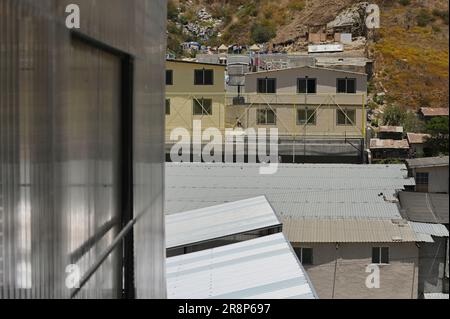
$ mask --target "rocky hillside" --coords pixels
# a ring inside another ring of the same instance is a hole
[[[239,44],[270,43],[275,48],[285,51],[295,51],[303,49],[306,45],[304,36],[307,31],[314,32],[326,26],[335,26],[350,19],[354,22],[353,34],[369,37],[363,52],[375,60],[375,79],[370,86],[372,93],[383,93],[384,99],[378,103],[397,105],[402,108],[415,109],[424,106],[448,107],[448,75],[449,53],[448,2],[444,0],[373,0],[369,3],[377,3],[381,9],[381,29],[376,32],[368,34],[364,27],[364,9],[368,2],[355,0],[169,0],[169,49],[181,56],[180,43],[186,41],[196,41],[213,47],[222,44]]]

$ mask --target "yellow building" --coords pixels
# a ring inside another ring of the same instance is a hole
[[[166,143],[171,144],[170,137],[171,132],[177,128],[182,128],[187,129],[190,134],[192,134],[194,120],[200,120],[202,125],[202,129],[212,128],[216,128],[223,132],[225,128],[225,65],[193,62],[176,60],[166,60]]]

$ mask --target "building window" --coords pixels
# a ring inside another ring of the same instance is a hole
[[[195,74],[194,79],[194,84],[197,85],[213,85],[214,83],[214,74],[213,70],[210,70],[203,69],[199,70],[195,70],[194,73]]]
[[[212,115],[212,99],[205,99],[201,98],[203,99],[194,99],[193,110],[193,115],[196,116],[201,116]]]
[[[302,94],[316,94],[317,92],[317,80],[315,79],[311,79],[307,77],[305,78],[299,78],[297,81],[297,93]]]
[[[295,251],[302,265],[313,265],[313,249],[311,248],[294,248]]]
[[[428,185],[429,183],[429,173],[416,173],[416,184],[421,185]]]
[[[276,125],[276,115],[274,111],[270,109],[262,109],[257,111],[257,121],[258,125]]]
[[[356,93],[356,79],[352,78],[339,78],[341,79],[337,79],[337,93],[341,93],[354,94]]]
[[[356,110],[350,110],[346,109],[344,110],[338,109],[337,112],[337,125],[340,125],[351,126],[355,125],[356,119]]]
[[[261,78],[257,80],[257,91],[258,93],[267,94],[275,94],[276,92],[276,79],[270,78]]]
[[[310,108],[306,107],[307,108],[298,109],[297,112],[297,121],[298,125],[316,125],[316,111],[314,108]]]
[[[173,85],[173,70],[166,70],[166,85]]]
[[[389,248],[387,247],[373,247],[372,250],[372,263],[375,264],[389,264]]]
[[[166,115],[170,115],[171,111],[171,101],[170,99],[166,99],[165,102],[165,113]]]

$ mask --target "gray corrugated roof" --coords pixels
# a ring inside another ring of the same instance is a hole
[[[166,242],[167,248],[173,248],[183,246],[192,245],[198,243],[256,230],[275,227],[282,225],[267,200],[264,196],[254,198],[190,211],[166,216]]]
[[[166,259],[168,299],[191,299],[195,300],[204,299],[315,299],[317,296],[305,271],[295,255],[291,246],[282,233],[217,248]]]
[[[410,159],[406,160],[407,163],[409,168],[433,167],[435,167],[449,166],[449,156],[444,156],[442,157],[436,157],[424,158]]]
[[[414,185],[414,180],[407,177],[407,171],[405,165],[358,165],[314,164],[296,165],[280,164],[277,174],[271,175],[259,175],[260,165],[252,164],[225,164],[167,163],[166,168],[166,212],[170,214],[265,195],[279,216],[293,216],[309,218],[352,218],[395,219],[401,217],[396,203],[388,200],[393,198],[396,190],[404,189],[404,185]],[[382,192],[387,200],[383,199]]]
[[[372,220],[350,219],[325,220],[323,219],[308,219],[291,218],[283,220],[283,231],[290,241],[296,243],[378,243],[401,242],[414,242],[418,241],[414,231],[408,223],[403,221],[396,222],[389,220]]]
[[[414,192],[400,192],[399,197],[402,213],[406,219],[416,222],[444,224],[449,224],[449,194],[443,194],[420,193]]]

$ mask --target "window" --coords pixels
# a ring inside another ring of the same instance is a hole
[[[195,116],[199,116],[212,115],[212,99],[205,99],[201,98],[203,99],[194,99],[193,111],[193,115]]]
[[[276,93],[276,79],[272,79],[266,78],[263,79],[261,78],[257,80],[257,92],[259,93],[268,94],[272,94]]]
[[[428,185],[429,183],[429,173],[416,173],[416,184],[421,185]]]
[[[297,81],[297,93],[302,94],[316,94],[317,92],[317,80],[315,79],[311,79],[307,77],[305,78],[299,78]]]
[[[170,99],[166,99],[165,102],[165,113],[166,115],[170,115],[171,111],[171,103]]]
[[[194,73],[194,84],[197,85],[213,85],[214,83],[214,74],[213,70],[210,70],[203,69],[199,70],[195,70]]]
[[[298,125],[303,125],[307,124],[308,125],[316,125],[316,113],[315,109],[311,108],[306,108],[302,109],[298,109],[297,112],[297,121]]]
[[[262,110],[258,110],[257,113],[257,121],[258,125],[276,125],[276,116],[274,111],[270,109],[264,109]]]
[[[340,78],[342,79],[337,79],[337,93],[341,93],[354,94],[356,93],[356,79],[350,78]]]
[[[389,248],[387,247],[374,247],[372,250],[372,263],[375,264],[389,264]]]
[[[347,109],[343,110],[339,109],[338,111],[337,109],[337,125],[343,125],[350,126],[355,125],[356,119],[356,110],[349,110]]]
[[[311,248],[294,248],[295,251],[300,261],[303,265],[313,265],[313,249]]]
[[[166,70],[166,85],[173,85],[173,70]]]

